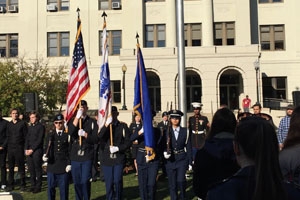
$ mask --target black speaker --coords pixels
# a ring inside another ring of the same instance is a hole
[[[36,98],[36,93],[24,93],[25,109],[26,112],[30,112],[34,110],[36,110],[36,103],[37,105]]]
[[[292,94],[294,106],[299,106],[300,104],[300,91],[293,91]]]

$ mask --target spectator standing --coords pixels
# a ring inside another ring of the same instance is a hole
[[[289,180],[293,180],[293,177],[297,175],[296,173],[298,173],[298,177],[295,177],[298,184],[300,184],[299,174],[300,166],[300,156],[299,158],[300,152],[300,122],[299,124],[300,118],[300,107],[296,107],[291,116],[290,121],[290,126],[287,135],[286,139],[285,139],[283,144],[283,148],[279,155],[279,159],[280,163],[281,171],[285,179]]]
[[[285,138],[286,140],[287,135],[290,125],[291,116],[293,112],[294,108],[294,106],[290,104],[290,105],[287,106],[286,111],[286,116],[282,118],[279,124],[278,131],[278,139],[280,151],[283,147],[283,145]]]
[[[134,164],[136,172],[136,177],[138,174],[138,167],[136,158],[137,156],[137,152],[139,147],[139,143],[138,139],[134,139],[136,140],[132,140],[131,153],[131,154]],[[132,134],[133,134],[137,131],[139,131],[142,127],[141,116],[137,114],[135,114],[134,117],[134,122],[131,123],[129,127],[131,135]]]
[[[105,184],[106,190],[106,200],[112,200],[114,199],[119,200],[123,198],[123,170],[125,162],[125,153],[127,149],[131,146],[130,137],[130,131],[126,123],[118,121],[118,117],[119,113],[116,106],[112,106],[111,111],[112,116],[109,116],[105,124],[101,129],[99,135],[100,140],[102,140],[105,144],[103,152],[103,156],[101,160],[101,164],[104,175]],[[114,143],[111,145],[111,141]],[[112,133],[110,134],[111,129]]]
[[[251,100],[247,94],[246,97],[242,100],[242,104],[244,112],[249,112],[249,109],[251,105]]]
[[[91,191],[91,184],[90,180],[92,177],[92,167],[94,156],[94,144],[98,143],[97,132],[98,134],[98,126],[96,120],[91,118],[87,115],[88,107],[86,100],[81,100],[80,104],[77,111],[76,116],[71,123],[68,124],[68,130],[71,137],[72,142],[72,146],[70,155],[71,165],[72,170],[71,171],[74,184],[74,188],[75,192],[76,200],[80,200],[84,199],[86,200],[90,199]]]
[[[64,127],[64,118],[62,114],[57,114],[54,119],[54,129],[50,130],[47,136],[46,141],[46,146],[45,153],[43,156],[43,161],[47,162],[47,182],[48,188],[47,190],[48,200],[55,200],[56,194],[56,187],[59,187],[60,200],[68,200],[69,194],[69,172],[71,171],[70,154],[69,155],[71,145],[70,144],[70,138]]]
[[[232,111],[227,108],[221,108],[214,114],[210,130],[208,134],[203,148],[199,150],[196,155],[193,167],[193,189],[196,195],[197,196],[202,199],[205,199],[209,187],[214,184],[228,177],[233,175],[239,169],[234,152],[232,143],[234,138],[234,133],[236,126],[236,120],[235,116]]]
[[[236,130],[234,141],[234,149],[238,163],[241,168],[237,173],[221,183],[217,184],[208,191],[207,200],[241,200],[239,199],[248,200],[254,200],[252,199],[261,200],[267,199],[278,200],[293,200],[300,199],[299,192],[291,184],[284,182],[281,173],[279,163],[279,155],[278,143],[274,127],[266,120],[260,117],[249,117],[241,120]]]
[[[27,157],[27,161],[28,167],[30,174],[30,181],[31,185],[30,192],[37,193],[41,192],[42,182],[42,163],[43,149],[43,145],[45,134],[45,127],[39,122],[40,118],[39,114],[37,112],[33,111],[29,114],[29,116],[30,122],[28,126],[28,132],[25,143],[25,154]]]
[[[170,117],[170,121],[171,125],[170,128],[165,135],[166,147],[163,154],[166,160],[166,169],[168,178],[168,182],[171,200],[182,199],[186,199],[186,190],[187,184],[185,175],[187,170],[192,170],[192,146],[191,139],[188,132],[186,128],[180,126],[180,121],[183,114],[180,110],[171,110],[169,113]],[[178,198],[178,188],[180,192]]]
[[[197,151],[198,150],[202,148],[204,144],[206,133],[209,129],[210,124],[209,123],[208,118],[205,116],[201,115],[201,111],[203,104],[202,104],[198,102],[194,102],[192,103],[194,114],[194,115],[190,117],[189,118],[188,122],[189,132],[191,138],[193,155],[193,160],[195,156]]]
[[[13,108],[10,113],[11,115],[12,120],[8,123],[7,130],[7,139],[8,161],[8,166],[9,170],[8,183],[7,191],[11,191],[14,190],[14,172],[15,164],[18,168],[18,172],[20,176],[20,191],[25,191],[26,184],[25,179],[25,157],[24,155],[25,141],[27,134],[27,125],[25,121],[19,119],[19,112],[17,108]]]
[[[1,190],[5,190],[7,185],[7,180],[6,175],[7,177],[6,166],[7,148],[7,138],[6,134],[8,121],[2,118],[2,111],[0,108],[0,163],[1,181]]]

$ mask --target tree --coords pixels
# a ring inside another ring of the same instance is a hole
[[[0,106],[3,111],[3,115],[8,114],[10,109],[14,107],[19,108],[23,112],[25,111],[24,98],[24,93],[36,93],[38,100],[38,111],[42,114],[48,114],[62,106],[65,101],[67,83],[65,65],[50,68],[48,62],[41,59],[37,59],[26,62],[25,58],[18,58],[13,60],[7,60],[4,62],[0,62]]]

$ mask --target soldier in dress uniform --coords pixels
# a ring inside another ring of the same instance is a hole
[[[43,156],[43,161],[47,163],[47,177],[48,189],[47,193],[48,197],[48,200],[55,200],[56,192],[56,187],[59,186],[60,196],[60,200],[67,200],[69,195],[69,173],[68,173],[71,169],[69,153],[70,149],[70,138],[64,127],[64,118],[62,114],[57,114],[54,119],[54,123],[55,129],[51,130],[47,136],[46,143],[45,153]]]
[[[25,142],[25,154],[27,157],[27,161],[28,167],[30,174],[30,179],[31,185],[30,192],[36,193],[41,192],[42,182],[42,163],[43,149],[43,145],[45,134],[45,126],[41,123],[39,121],[40,117],[38,113],[35,111],[33,111],[29,113],[30,122],[28,126],[28,133]]]
[[[185,199],[186,195],[185,196],[187,184],[185,175],[187,170],[192,170],[192,148],[191,139],[186,128],[180,126],[180,121],[183,114],[180,110],[172,110],[169,112],[170,118],[170,122],[171,124],[165,135],[166,147],[163,154],[166,160],[166,169],[168,177],[169,188],[170,192],[171,200],[175,200],[178,199],[177,188],[180,192],[179,199]]]
[[[87,115],[88,107],[86,100],[81,100],[75,117],[68,125],[68,130],[71,137],[72,145],[70,156],[71,163],[72,169],[71,171],[74,184],[75,195],[77,200],[85,199],[86,200],[90,199],[91,191],[91,184],[90,180],[92,177],[92,167],[94,156],[94,144],[98,144],[98,125],[95,119],[92,118]]]
[[[194,115],[190,117],[189,118],[188,123],[189,131],[192,143],[193,154],[193,158],[195,157],[197,150],[198,150],[203,147],[205,139],[206,133],[208,130],[210,125],[207,117],[202,115],[201,114],[200,112],[202,108],[203,104],[202,104],[198,102],[193,102],[192,104],[194,112]]]
[[[103,141],[105,144],[103,152],[103,155],[101,159],[101,165],[104,175],[105,184],[106,188],[106,199],[111,200],[115,199],[119,200],[123,198],[123,170],[125,162],[125,151],[129,148],[131,144],[130,139],[130,131],[126,123],[118,121],[118,117],[119,113],[116,106],[112,106],[111,112],[112,116],[109,116],[105,124],[101,129],[99,135],[99,139]],[[113,144],[111,146],[111,140]]]

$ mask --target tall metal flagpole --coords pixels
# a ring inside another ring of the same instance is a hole
[[[184,13],[183,0],[176,0],[176,26],[177,40],[178,48],[177,46],[178,60],[178,108],[184,113],[185,113],[181,120],[181,126],[186,127],[187,125],[187,119],[186,112],[187,114],[186,102],[187,104],[186,95],[186,86],[185,65],[185,54],[184,33]]]

